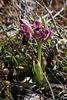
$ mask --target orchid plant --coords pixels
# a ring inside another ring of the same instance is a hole
[[[20,25],[22,28],[22,30],[20,30],[20,33],[23,33],[28,40],[31,39],[32,41],[36,40],[37,41],[38,53],[38,59],[34,58],[33,63],[33,75],[36,82],[42,86],[45,86],[45,79],[44,79],[42,71],[43,71],[43,67],[44,67],[44,71],[45,70],[45,66],[43,66],[42,67],[41,56],[41,52],[42,44],[47,41],[54,32],[52,32],[48,29],[45,29],[44,25],[41,25],[39,21],[34,21],[33,25],[33,29],[30,24],[27,20],[23,19],[20,19]]]

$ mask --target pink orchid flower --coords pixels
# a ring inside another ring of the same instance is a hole
[[[28,38],[31,38],[34,33],[34,32],[30,24],[27,20],[23,19],[20,19],[20,25],[22,26],[23,30],[19,31],[25,34]]]
[[[45,42],[49,39],[51,35],[53,35],[54,32],[52,32],[48,29],[47,29],[43,31],[42,30],[42,26],[39,21],[34,21],[33,27],[35,28],[39,28],[40,29],[39,32],[40,36],[36,38],[32,39],[33,40],[37,40],[42,38],[42,41]],[[34,33],[34,35],[35,35],[35,34]]]
[[[33,40],[37,40],[42,38],[42,41],[45,42],[51,37],[51,34],[52,36],[54,32],[52,32],[48,29],[47,29],[43,32],[44,31],[39,31],[41,35],[42,36],[32,39]]]

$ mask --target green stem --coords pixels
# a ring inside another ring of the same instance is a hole
[[[42,43],[41,45],[38,41],[38,60],[41,66],[41,51]]]

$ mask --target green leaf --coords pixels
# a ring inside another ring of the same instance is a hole
[[[19,68],[19,65],[15,57],[9,52],[7,52],[13,59]]]
[[[41,67],[39,62],[37,61],[39,60],[34,61],[36,60],[33,60],[33,74],[35,82],[42,86],[43,84],[43,79],[44,79],[43,75],[41,71]]]

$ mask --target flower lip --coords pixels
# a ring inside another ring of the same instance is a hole
[[[53,35],[54,32],[52,32],[48,29],[47,28],[44,32],[45,36],[44,34],[44,42],[45,42],[49,39],[51,35]]]
[[[33,26],[34,28],[38,28],[42,29],[39,21],[34,21]]]
[[[50,34],[50,30],[48,29],[47,29],[43,32],[46,34]]]

